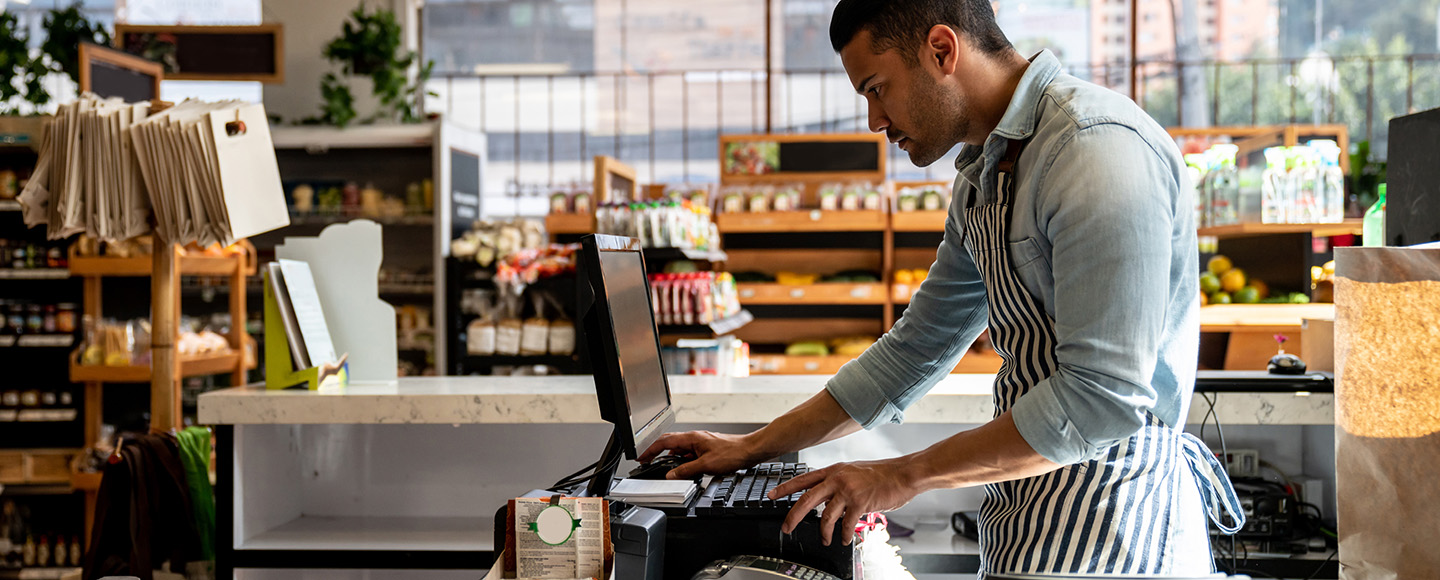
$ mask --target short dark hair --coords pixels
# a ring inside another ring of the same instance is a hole
[[[869,30],[872,36],[872,49],[877,53],[899,47],[902,58],[909,64],[916,64],[915,50],[926,38],[930,29],[937,24],[947,25],[961,37],[983,53],[993,55],[1013,47],[996,23],[990,0],[841,0],[834,10],[830,27],[830,39],[834,50],[838,53],[862,30]]]

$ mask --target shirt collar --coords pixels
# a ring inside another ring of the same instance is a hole
[[[1001,120],[986,142],[987,146],[998,136],[1007,139],[1027,139],[1034,133],[1039,102],[1046,88],[1059,73],[1061,66],[1057,58],[1047,49],[1034,55],[1020,80]],[[965,145],[956,159],[956,167],[964,178],[978,185],[982,164],[976,163],[987,148]]]

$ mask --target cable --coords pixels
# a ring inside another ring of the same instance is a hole
[[[1202,397],[1208,403],[1208,410],[1201,424],[1201,438],[1203,442],[1203,437],[1205,425],[1209,418],[1213,416],[1222,449],[1222,454],[1223,462],[1226,468],[1226,478],[1230,475],[1228,470],[1229,462],[1229,457],[1228,450],[1223,433],[1223,429],[1218,415],[1215,411],[1215,407],[1218,397],[1212,398],[1212,393],[1201,393]],[[1232,571],[1238,567],[1235,558],[1235,547],[1236,541],[1234,535],[1230,535],[1231,548],[1230,552],[1231,558],[1231,565]],[[1246,547],[1246,559],[1248,562],[1248,547]]]
[[[1331,554],[1308,576],[1307,576],[1305,580],[1314,580],[1320,572],[1326,567],[1326,565],[1338,555],[1338,548],[1337,548],[1331,552]]]

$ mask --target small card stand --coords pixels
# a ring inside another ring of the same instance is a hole
[[[269,282],[269,273],[265,272],[264,296],[265,382],[267,389],[283,389],[304,385],[309,390],[317,390],[322,387],[341,387],[349,384],[348,355],[343,357],[336,363],[296,370],[276,297]]]

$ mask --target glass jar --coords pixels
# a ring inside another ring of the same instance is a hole
[[[56,318],[56,331],[60,333],[70,334],[75,332],[76,328],[76,304],[72,303],[61,303],[57,305]]]

